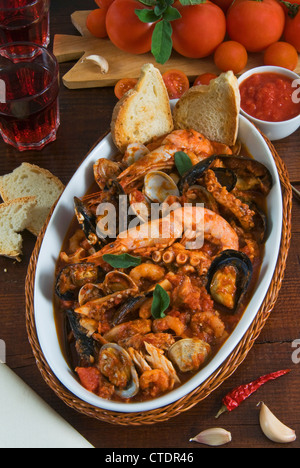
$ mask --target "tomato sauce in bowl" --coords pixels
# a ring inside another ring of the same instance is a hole
[[[256,73],[250,76],[240,84],[241,104],[242,110],[251,116],[257,119],[270,122],[280,122],[289,120],[300,115],[300,101],[293,99],[293,95],[296,89],[292,86],[293,80],[287,76],[277,73],[265,72],[263,73]]]

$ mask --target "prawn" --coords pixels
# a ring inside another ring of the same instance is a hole
[[[170,389],[170,384],[168,375],[164,371],[160,369],[153,369],[149,370],[146,370],[141,376],[139,380],[141,390],[150,397],[154,398]]]
[[[193,233],[194,238],[201,236],[209,236],[210,240],[216,244],[221,244],[221,251],[229,249],[239,250],[239,242],[238,235],[225,219],[219,215],[205,208],[196,206],[198,207],[181,207],[172,212],[166,217],[152,221],[131,229],[120,234],[116,240],[91,256],[87,257],[86,261],[99,265],[104,265],[103,255],[108,254],[115,254],[130,253],[147,256],[152,252],[163,251],[171,246],[179,239],[181,239],[189,233]]]
[[[212,311],[207,311],[205,312],[198,312],[194,314],[191,320],[191,328],[195,335],[209,343],[215,341],[213,340],[222,338],[225,332],[225,324],[221,319],[216,312]]]
[[[183,150],[193,151],[198,157],[198,162],[202,159],[204,159],[215,154],[226,154],[231,155],[232,151],[227,145],[209,140],[200,133],[192,129],[188,130],[182,129],[184,130],[176,130],[167,136],[163,142],[163,144],[172,144]]]
[[[215,154],[233,154],[228,146],[208,140],[201,134],[193,130],[176,130],[167,136],[160,147],[155,149],[148,154],[142,157],[130,166],[118,176],[118,180],[124,191],[128,193],[139,186],[140,182],[149,171],[158,170],[162,170],[173,169],[175,162],[175,154],[179,151],[185,151],[189,156],[193,165],[206,158]]]

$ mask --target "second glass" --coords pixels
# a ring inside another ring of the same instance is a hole
[[[56,139],[56,134],[60,123],[58,98],[59,90],[59,69],[56,57],[45,48],[31,43],[16,43],[0,46],[0,132],[5,142],[15,147],[20,151],[30,150],[40,150],[47,144]]]
[[[0,44],[4,44],[14,42],[31,42],[46,47],[48,46],[50,41],[49,22],[49,18],[50,0],[0,0]]]

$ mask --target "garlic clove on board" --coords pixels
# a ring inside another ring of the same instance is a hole
[[[189,442],[195,442],[206,445],[213,446],[219,446],[224,445],[230,442],[231,442],[232,438],[231,433],[226,430],[222,428],[212,428],[203,431],[193,438],[189,440],[191,441]]]
[[[278,420],[275,416],[265,404],[262,401],[260,404],[261,406],[259,419],[261,428],[263,432],[271,441],[279,443],[288,443],[292,442],[296,440],[296,436],[295,431],[291,429]]]
[[[82,62],[86,61],[90,61],[95,64],[99,67],[102,74],[107,74],[109,70],[109,65],[106,59],[103,57],[99,55],[94,55],[96,54],[85,57],[82,61]]]

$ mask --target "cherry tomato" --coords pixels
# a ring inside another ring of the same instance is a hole
[[[111,5],[107,13],[106,24],[108,35],[113,44],[120,49],[126,52],[134,54],[143,54],[148,52],[151,50],[152,38],[152,34],[155,27],[155,23],[142,23],[134,11],[137,9],[147,8],[136,0],[115,0]]]
[[[217,77],[217,75],[212,73],[206,73],[198,76],[195,81],[193,86],[204,85],[209,85],[211,80],[216,79]]]
[[[217,46],[224,40],[226,32],[226,20],[224,12],[216,5],[207,0],[200,4],[188,6],[182,6],[179,2],[174,5],[183,17],[173,22],[172,21],[173,33],[173,46],[176,51],[185,57],[194,58],[202,58],[208,56],[213,53]]]
[[[228,41],[221,43],[216,50],[214,56],[214,60],[215,64],[221,71],[226,72],[232,70],[234,74],[238,74],[246,67],[248,60],[248,54],[246,48],[241,44],[235,41]]]
[[[227,29],[230,39],[238,42],[245,46],[248,52],[260,52],[273,43],[279,41],[283,33],[285,22],[285,16],[283,8],[277,0],[262,0],[258,1],[248,0],[235,0],[229,9],[227,15]]]
[[[94,10],[90,13],[89,14],[86,21],[86,25],[88,29],[92,35],[98,38],[103,38],[107,37],[106,22],[107,9],[103,8],[99,8],[95,10]]]
[[[284,33],[284,40],[289,43],[293,45],[297,50],[299,53],[300,51],[300,5],[299,6],[295,5],[291,5],[293,6],[289,7],[289,12],[290,10],[292,16],[286,15],[286,23]],[[300,4],[299,0],[297,0],[297,4]],[[294,13],[292,13],[292,8],[294,8]]]
[[[293,71],[297,67],[298,61],[298,54],[296,48],[292,45],[286,42],[276,42],[267,48],[264,54],[264,64],[267,65],[277,66],[281,67],[286,68]]]
[[[178,99],[190,88],[190,84],[188,78],[185,73],[179,70],[169,70],[162,75],[162,77],[166,86],[170,99]]]
[[[137,79],[128,78],[124,78],[120,80],[119,80],[115,86],[114,91],[117,98],[120,99],[124,96],[127,92],[135,87],[138,81]]]
[[[234,0],[211,0],[212,2],[218,6],[226,13],[229,8],[231,5],[233,1]]]

